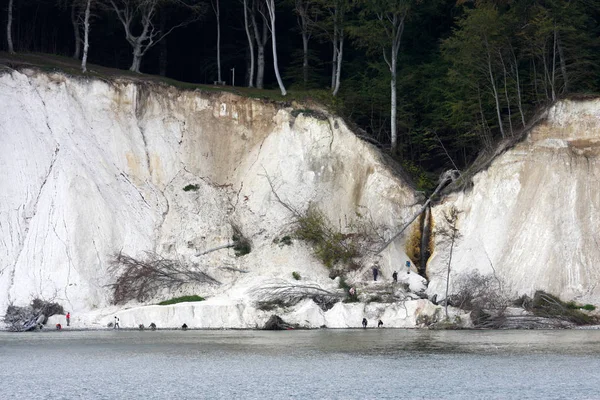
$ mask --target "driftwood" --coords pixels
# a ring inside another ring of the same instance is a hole
[[[111,272],[118,276],[116,282],[112,284],[114,304],[121,304],[133,299],[142,302],[150,299],[163,289],[176,290],[185,284],[192,283],[219,284],[219,282],[204,272],[197,270],[195,266],[186,265],[177,260],[167,259],[155,253],[147,252],[145,259],[137,259],[122,253],[116,254],[113,258],[110,269]]]
[[[260,286],[250,289],[250,294],[256,302],[259,308],[263,307],[266,305],[273,304],[281,306],[291,306],[296,304],[302,300],[308,298],[313,300],[323,308],[327,309],[337,302],[341,301],[345,296],[344,291],[331,291],[324,289],[316,284],[294,284],[284,280],[274,280]]]

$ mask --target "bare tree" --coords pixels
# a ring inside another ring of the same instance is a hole
[[[12,37],[12,30],[13,10],[14,0],[9,0],[7,12],[7,24],[6,28],[7,40],[8,50],[10,54],[14,54],[14,47]]]
[[[124,27],[126,39],[133,49],[133,58],[130,70],[136,72],[140,72],[140,66],[143,57],[149,49],[162,40],[175,29],[186,25],[199,18],[204,9],[201,5],[194,5],[197,3],[186,3],[182,0],[108,0],[110,5],[117,15],[119,20]],[[190,17],[164,31],[157,29],[154,24],[154,20],[159,9],[168,4],[173,4],[186,6],[191,10]],[[133,33],[133,29],[138,23],[141,28],[141,32],[137,35]]]
[[[277,50],[276,45],[276,17],[275,12],[276,12],[274,0],[265,0],[269,16],[270,22],[270,28],[272,39],[273,61],[274,68],[277,81],[282,94],[284,97],[287,93],[281,78],[278,66]]]
[[[460,212],[456,207],[452,206],[449,211],[444,212],[443,218],[446,225],[438,228],[437,233],[449,246],[446,286],[445,293],[445,311],[446,319],[448,319],[448,299],[450,276],[451,266],[454,246],[456,242],[461,236],[457,225]]]
[[[220,47],[220,38],[221,34],[220,23],[220,0],[211,0],[211,5],[215,14],[216,18],[217,26],[217,58],[218,80],[218,84],[222,84],[221,68]]]
[[[250,88],[254,87],[254,65],[255,61],[254,48],[254,42],[252,36],[250,32],[250,26],[252,23],[248,15],[248,0],[243,0],[244,14],[244,23],[246,35],[248,40],[248,44],[250,53],[250,66],[248,86]]]

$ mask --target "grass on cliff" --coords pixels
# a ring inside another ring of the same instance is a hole
[[[185,296],[174,298],[160,302],[158,305],[169,305],[186,302],[197,302],[206,300],[202,297],[197,295],[191,295],[189,296]]]
[[[43,53],[24,53],[10,54],[6,52],[0,52],[0,71],[24,68],[34,68],[49,73],[62,73],[70,76],[95,78],[101,80],[110,81],[116,79],[124,79],[136,82],[162,83],[183,90],[199,90],[209,92],[223,92],[232,93],[240,96],[268,101],[287,103],[297,102],[305,105],[310,104],[323,105],[334,112],[341,109],[340,99],[332,96],[329,90],[299,90],[291,88],[286,96],[282,96],[279,89],[261,89],[238,86],[221,86],[180,81],[162,76],[131,72],[131,71],[105,67],[94,64],[88,64],[88,73],[82,73],[80,66],[80,62],[70,57]],[[301,112],[310,114],[318,117],[320,113],[304,106],[298,106]]]
[[[298,218],[295,234],[298,239],[303,240],[313,245],[316,257],[327,267],[331,268],[340,263],[346,264],[354,258],[360,255],[354,235],[344,234],[334,229],[324,213],[315,207],[309,207],[306,213]]]

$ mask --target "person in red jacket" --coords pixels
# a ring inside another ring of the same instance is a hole
[[[66,318],[67,326],[70,326],[70,313],[69,311],[66,315]]]

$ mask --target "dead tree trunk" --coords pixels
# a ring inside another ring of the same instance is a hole
[[[6,31],[7,37],[8,52],[11,54],[15,54],[14,47],[12,37],[12,30],[13,10],[14,0],[9,0],[8,8],[7,23]]]

